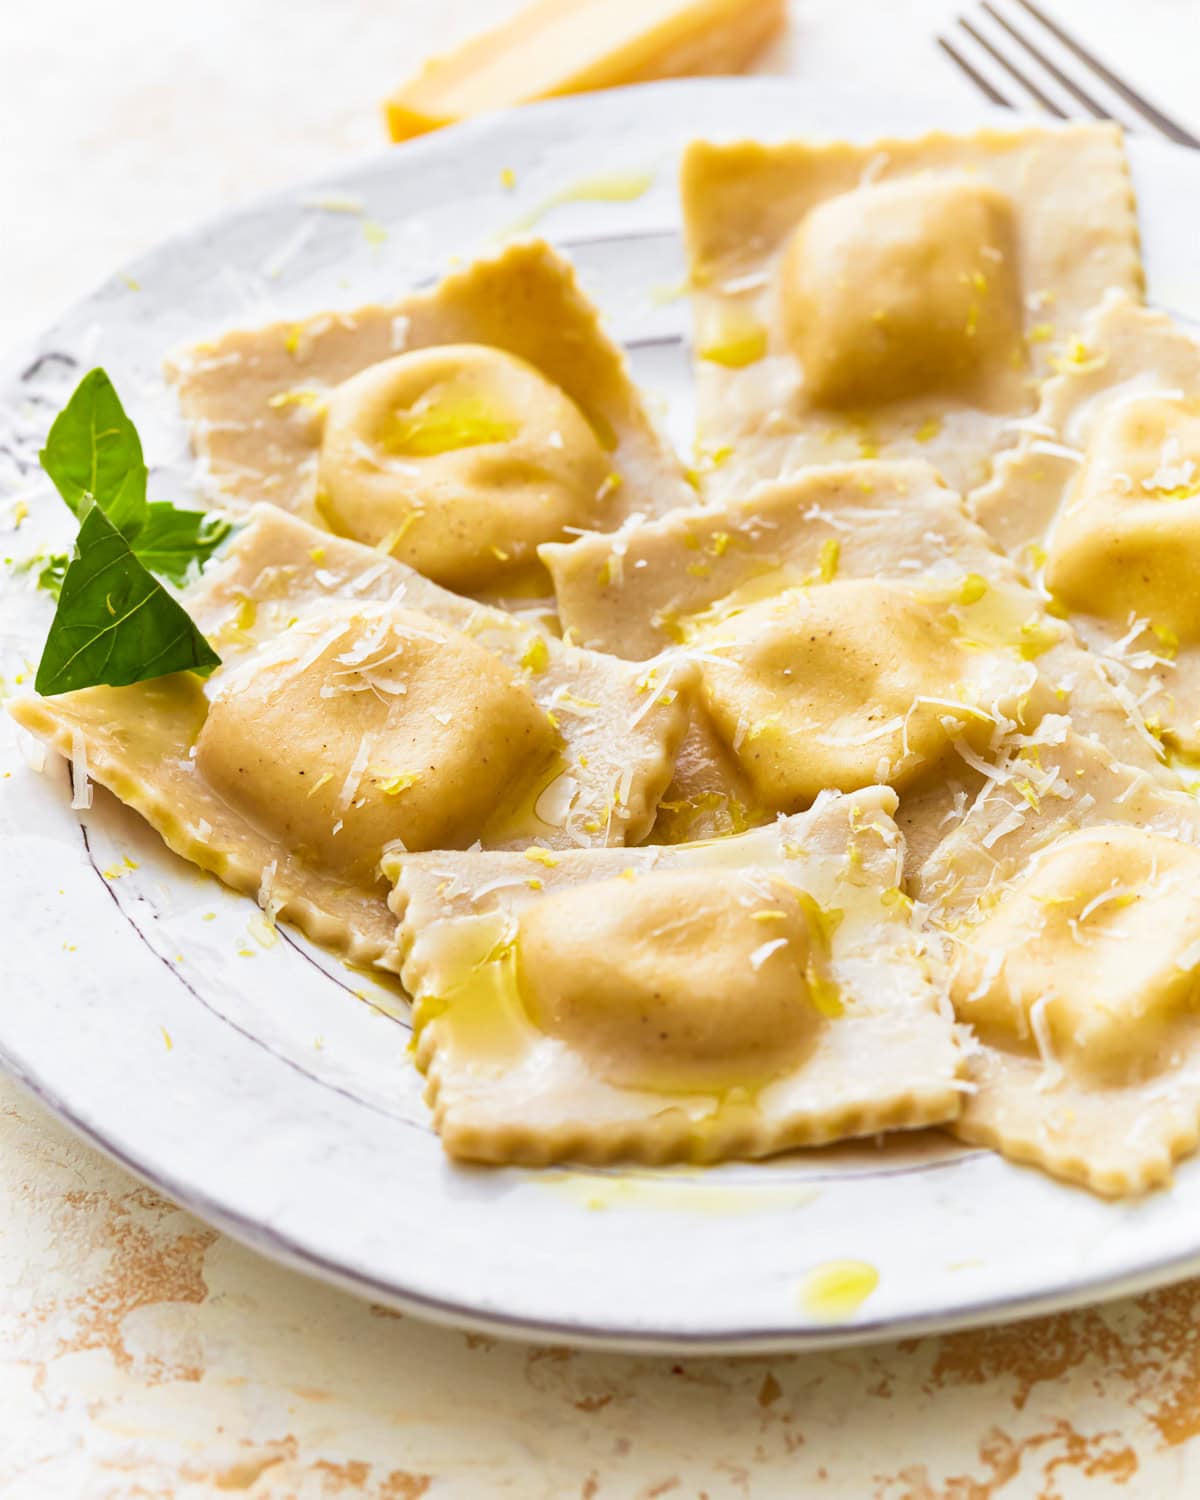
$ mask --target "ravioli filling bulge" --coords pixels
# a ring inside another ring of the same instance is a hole
[[[765,807],[793,812],[830,787],[849,792],[879,782],[903,790],[947,761],[959,737],[977,749],[986,747],[1000,716],[1009,717],[1029,688],[1031,671],[998,654],[966,651],[956,633],[958,622],[943,609],[897,584],[859,578],[794,589],[750,606],[695,636],[709,713]]]
[[[955,1080],[961,1064],[940,979],[898,889],[904,845],[891,818],[896,794],[874,786],[845,798],[831,792],[809,811],[739,836],[687,845],[602,849],[388,853],[383,870],[394,883],[401,973],[414,1002],[417,1065],[427,1076],[426,1098],[451,1156],[505,1162],[715,1160],[763,1155],[793,1146],[951,1118],[961,1106]]]
[[[320,449],[318,507],[333,530],[369,545],[380,546],[434,580],[454,589],[472,590],[536,565],[536,546],[603,522],[604,500],[613,489],[611,457],[579,407],[537,369],[510,353],[475,345],[454,345],[415,351],[372,365],[336,388],[330,399]]]
[[[209,783],[249,817],[325,866],[370,879],[384,847],[396,840],[408,848],[459,847],[475,838],[511,787],[553,760],[558,739],[546,715],[504,662],[460,632],[420,612],[381,604],[335,604],[297,623],[224,678],[196,744],[196,761]]]
[[[1139,295],[1143,284],[1132,190],[1119,132],[1106,124],[851,142],[693,143],[684,154],[681,175],[684,227],[696,316],[697,402],[701,452],[715,455],[701,475],[708,496],[742,496],[752,483],[796,473],[808,466],[883,456],[929,459],[950,486],[967,490],[987,481],[994,453],[1012,442],[1011,421],[1036,403],[1036,384],[1069,347],[1087,313],[1110,286]]]
[[[1153,1065],[1169,1042],[1171,1023],[1198,1006],[1200,987],[1200,850],[1138,827],[1091,828],[1064,838],[1035,861],[1023,879],[1005,893],[968,940],[952,982],[952,999],[959,1018],[973,1023],[984,1037],[1040,1051],[1048,1063],[1064,1063],[1085,1073],[1121,1078]]]
[[[829,1015],[838,1004],[812,898],[781,879],[749,878],[734,872],[674,871],[611,880],[554,893],[522,913],[516,941],[518,983],[525,1008],[540,1030],[569,1042],[604,1077],[619,1085],[664,1091],[696,1089],[708,1091],[763,1082],[802,1057],[824,1012]]]
[[[1200,592],[1194,584],[1200,561],[1200,400],[1148,397],[1122,400],[1098,422],[1081,469],[1068,490],[1061,515],[1048,540],[1045,579],[1048,588],[1071,609],[1092,613],[1119,623],[1137,617],[1149,620],[1167,647],[1200,641]]]
[[[804,389],[818,405],[852,408],[933,392],[972,391],[1023,367],[1021,292],[1017,276],[1013,207],[1006,195],[963,174],[929,174],[858,188],[812,207],[788,240],[778,270],[780,307],[786,338],[804,366]]]

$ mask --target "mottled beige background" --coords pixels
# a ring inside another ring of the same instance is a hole
[[[839,1500],[1059,1500],[1200,1495],[1200,1284],[1017,1327],[816,1357],[671,1361],[524,1348],[425,1327],[278,1269],[189,1217],[75,1141],[11,1084],[0,1080],[0,1496],[5,1500],[181,1500],[237,1495],[252,1500],[475,1500],[613,1500],[835,1497]],[[127,256],[229,203],[382,143],[375,102],[425,51],[512,7],[503,0],[33,0],[4,6],[0,45],[0,329],[7,339],[28,334]],[[949,99],[965,88],[931,48],[930,33],[953,9],[941,0],[794,0],[794,34],[771,66],[822,80],[843,72]],[[1196,128],[1200,13],[1196,0],[1046,0]]]

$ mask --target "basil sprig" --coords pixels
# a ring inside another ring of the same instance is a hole
[[[147,472],[139,437],[105,371],[96,368],[85,376],[52,426],[39,461],[81,524],[67,568],[45,567],[38,580],[57,592],[58,604],[35,679],[36,690],[45,696],[97,685],[121,686],[188,669],[206,675],[221,661],[181,605],[155,578],[156,573],[180,585],[194,565],[205,561],[231,528],[228,522],[199,511],[178,510],[170,504],[147,501]]]

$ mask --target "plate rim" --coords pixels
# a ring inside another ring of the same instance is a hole
[[[808,1351],[924,1335],[1048,1313],[1152,1289],[1200,1271],[1200,1230],[1193,1249],[1147,1262],[1124,1273],[1108,1271],[1084,1279],[1062,1280],[1038,1292],[985,1297],[949,1312],[882,1317],[824,1326],[761,1326],[695,1333],[637,1325],[599,1327],[593,1323],[535,1319],[406,1288],[400,1275],[388,1282],[328,1258],[261,1221],[249,1218],[107,1137],[99,1126],[82,1117],[46,1078],[37,1076],[0,1038],[0,1062],[19,1083],[82,1139],[165,1195],[262,1255],[358,1294],[438,1324],[523,1340],[568,1342],[579,1347],[648,1353],[733,1353],[779,1350]],[[131,273],[207,233],[219,233],[229,226],[296,203],[297,195],[357,183],[395,158],[396,147],[382,147],[240,203],[176,231],[129,260],[76,299],[47,326],[0,356],[0,376],[17,376],[39,349],[50,349],[57,329],[95,302],[116,275]],[[587,113],[599,95],[551,101],[477,117],[404,147],[452,156],[475,136],[488,134],[511,119]],[[733,97],[750,91],[800,97],[809,91],[794,79],[767,77],[681,80],[608,91],[606,96],[721,92]],[[1023,116],[978,105],[969,112],[977,122],[1021,123]],[[935,130],[939,107],[898,95],[886,101],[899,108],[925,109]],[[1177,155],[1185,150],[1155,141],[1153,145]],[[728,132],[716,128],[713,136],[726,139]],[[842,90],[850,109],[854,93]]]
[[[814,1353],[905,1338],[919,1338],[1041,1317],[1145,1293],[1200,1273],[1200,1247],[1139,1271],[1054,1284],[1035,1296],[1019,1294],[980,1301],[958,1312],[793,1328],[785,1325],[750,1327],[723,1334],[681,1332],[676,1329],[605,1330],[594,1325],[481,1310],[478,1305],[432,1295],[387,1282],[345,1266],[175,1180],[117,1146],[79,1116],[66,1101],[27,1074],[0,1041],[0,1066],[33,1098],[79,1138],[163,1196],[269,1260],[361,1297],[450,1330],[482,1333],[520,1343],[554,1343],[603,1352],[691,1356],[756,1354],[766,1352]]]

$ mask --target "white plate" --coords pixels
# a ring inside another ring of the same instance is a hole
[[[0,754],[0,910],[3,926],[0,1057],[69,1123],[165,1192],[268,1254],[424,1316],[511,1334],[660,1349],[803,1347],[964,1325],[1137,1289],[1200,1269],[1200,1162],[1185,1163],[1172,1190],[1112,1206],[983,1152],[964,1151],[931,1136],[881,1149],[868,1145],[704,1172],[466,1170],[445,1161],[422,1106],[402,1005],[368,978],[350,973],[288,929],[267,949],[247,929],[255,907],[168,854],[153,834],[99,789],[89,813],[71,812],[65,766],[53,757],[39,776],[6,728]],[[31,515],[2,550],[15,558],[70,535],[69,516],[36,472],[36,452],[49,420],[84,367],[106,365],[146,440],[153,497],[187,499],[193,479],[181,423],[158,371],[165,350],[232,325],[385,297],[432,278],[449,259],[484,251],[535,209],[597,174],[655,174],[651,189],[631,201],[563,201],[537,218],[536,229],[567,247],[632,355],[639,378],[668,401],[671,432],[686,445],[689,419],[685,303],[670,294],[682,277],[674,178],[679,147],[693,136],[872,135],[980,123],[984,110],[931,117],[928,107],[754,80],[661,85],[556,103],[450,130],[238,212],[166,244],[102,287],[0,373],[0,484],[7,496],[26,495]],[[1185,314],[1200,314],[1200,158],[1145,140],[1131,142],[1153,298]],[[852,1322],[829,1326],[805,1313],[798,1289],[811,1268],[844,1257],[874,1264],[880,1284]],[[45,600],[8,578],[0,591],[0,668],[9,684],[35,661],[48,617]]]

